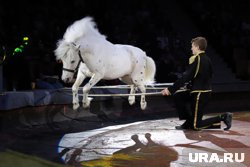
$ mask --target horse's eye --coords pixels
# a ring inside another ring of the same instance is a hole
[[[72,64],[76,61],[72,60],[74,61],[71,61],[71,65]]]

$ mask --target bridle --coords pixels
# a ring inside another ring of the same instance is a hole
[[[77,72],[81,62],[84,63],[84,62],[81,55],[81,51],[79,49],[78,54],[78,55],[80,59],[75,69],[74,70],[72,69],[63,68],[64,71],[70,72],[75,74]]]

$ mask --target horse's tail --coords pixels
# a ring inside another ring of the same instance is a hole
[[[156,66],[154,60],[150,57],[147,56],[146,58],[146,62],[145,77],[145,83],[147,84],[151,84],[155,82],[155,80]]]

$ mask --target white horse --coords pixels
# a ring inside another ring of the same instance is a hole
[[[91,88],[101,79],[110,80],[119,78],[120,79],[127,84],[131,85],[131,94],[135,93],[135,87],[138,87],[142,93],[140,102],[142,111],[146,108],[147,104],[145,100],[145,94],[146,90],[145,85],[155,82],[154,80],[156,69],[155,64],[152,58],[146,56],[145,52],[138,48],[133,46],[127,45],[113,44],[106,40],[106,36],[102,35],[97,29],[95,23],[91,17],[86,17],[77,21],[68,27],[64,35],[63,39],[59,40],[55,52],[56,58],[61,60],[63,63],[63,67],[62,80],[65,82],[72,82],[73,78],[73,73],[77,71],[77,70],[82,61],[90,73],[91,78],[87,84],[83,88],[83,108],[89,107],[90,101],[88,98],[88,94]],[[73,108],[76,109],[79,107],[78,94],[77,95],[79,86],[86,77],[87,75],[83,73],[78,73],[78,81],[72,86],[73,98]],[[129,103],[132,105],[135,101],[135,96],[129,96]]]

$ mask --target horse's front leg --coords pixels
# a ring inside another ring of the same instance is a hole
[[[135,89],[134,85],[131,85],[130,89],[130,93],[128,100],[130,105],[133,105],[135,102],[135,96],[134,95],[130,95],[135,93]]]
[[[141,97],[140,106],[141,104],[141,109],[144,110],[145,110],[147,106],[147,101],[146,103],[145,96],[146,90],[145,85],[140,85],[138,86],[142,94]]]
[[[92,98],[88,98],[88,94],[91,88],[98,82],[102,79],[102,75],[100,74],[94,74],[89,81],[83,88],[83,97],[82,102],[83,108],[88,108],[90,105],[90,101],[91,103]]]
[[[73,100],[72,104],[73,102],[73,109],[75,110],[79,108],[79,102],[78,91],[79,87],[83,81],[86,77],[83,73],[79,71],[77,75],[77,78],[75,82],[72,87]]]

